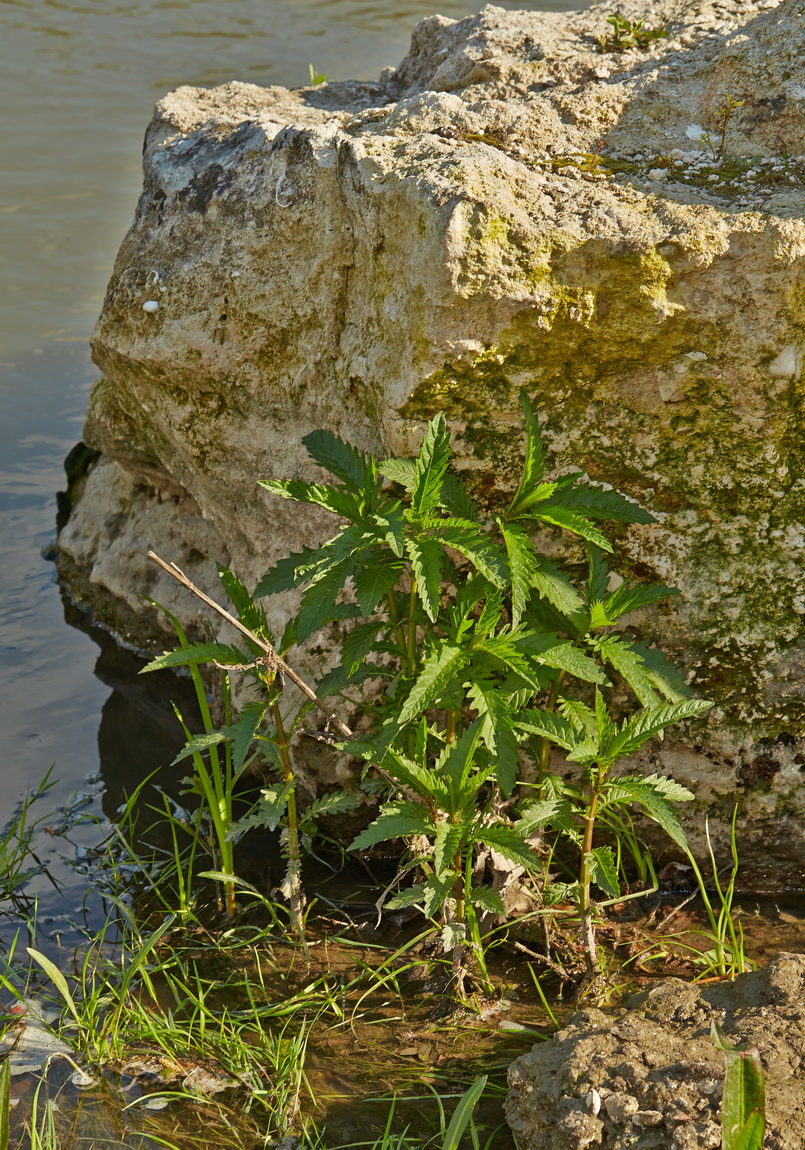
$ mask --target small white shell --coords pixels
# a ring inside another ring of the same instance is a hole
[[[584,1100],[592,1114],[595,1116],[600,1112],[601,1106],[601,1098],[598,1092],[594,1087],[584,1096]]]
[[[156,300],[150,300],[143,303],[142,307],[144,311],[149,312],[155,312],[159,307],[159,302]]]

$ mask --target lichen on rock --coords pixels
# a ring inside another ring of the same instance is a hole
[[[742,796],[746,858],[783,873],[798,866],[803,845],[805,693],[802,362],[805,349],[805,94],[795,65],[805,54],[802,0],[702,0],[691,8],[627,0],[623,13],[669,29],[645,51],[601,53],[595,40],[605,27],[601,13],[510,12],[490,6],[461,21],[432,16],[416,26],[409,56],[374,83],[332,83],[295,92],[235,83],[211,90],[184,87],[160,101],[146,139],[143,195],[119,254],[92,342],[104,379],[94,388],[84,439],[105,457],[61,537],[61,572],[79,598],[132,641],[153,642],[160,626],[136,597],[152,585],[145,554],[150,545],[208,585],[215,561],[226,561],[250,584],[287,550],[318,541],[331,525],[259,490],[256,479],[312,474],[300,439],[324,426],[364,448],[390,454],[413,451],[431,414],[444,409],[457,440],[460,467],[480,498],[490,504],[511,484],[521,453],[517,399],[521,386],[533,394],[556,467],[578,466],[646,503],[659,522],[617,533],[617,553],[624,571],[673,583],[682,592],[662,613],[636,620],[642,632],[680,660],[696,690],[717,703],[701,728],[660,748],[646,765],[682,773],[713,812],[726,816]],[[269,605],[280,630],[290,605],[280,598]],[[727,96],[736,104],[725,125],[719,117]],[[170,595],[182,618],[197,611]]]

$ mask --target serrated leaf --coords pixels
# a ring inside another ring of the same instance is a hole
[[[352,628],[345,636],[341,644],[341,654],[342,666],[347,676],[351,676],[364,662],[367,656],[373,649],[378,632],[387,625],[381,620],[376,620],[371,622],[360,624]]]
[[[235,777],[239,776],[242,771],[258,730],[262,722],[268,706],[267,702],[257,700],[248,702],[243,705],[237,718],[227,729],[232,741],[232,767]]]
[[[390,507],[386,507],[383,514],[377,514],[370,517],[370,522],[375,526],[378,537],[386,543],[397,558],[402,558],[404,554],[404,543],[406,527],[406,517],[397,503]]]
[[[400,725],[404,725],[421,712],[425,711],[438,697],[451,678],[467,665],[471,658],[468,652],[449,643],[442,643],[427,657],[417,678],[399,714],[397,721]]]
[[[455,922],[451,922],[444,925],[441,929],[441,935],[440,935],[443,952],[450,953],[457,947],[464,943],[466,936],[466,927],[464,923]]]
[[[443,412],[439,413],[429,423],[415,466],[415,481],[411,496],[412,510],[418,515],[426,514],[436,508],[440,502],[443,478],[451,457],[450,437]]]
[[[254,602],[252,597],[245,586],[229,569],[219,566],[218,571],[219,578],[232,603],[241,622],[256,634],[273,644],[273,638],[267,623],[265,611]]]
[[[690,690],[679,668],[666,657],[663,653],[655,648],[649,647],[645,642],[633,642],[632,647],[642,658],[652,682],[656,689],[670,702],[678,702],[690,698]]]
[[[297,643],[304,643],[314,632],[338,616],[336,608],[337,600],[347,579],[352,573],[356,560],[351,556],[328,568],[326,572],[315,579],[304,593],[297,618]]]
[[[606,551],[611,552],[612,547],[608,540],[598,529],[593,522],[574,509],[547,501],[538,504],[527,513],[530,518],[561,528],[579,536],[595,544]]]
[[[344,666],[340,665],[323,676],[316,686],[316,693],[319,699],[323,700],[340,694],[349,687],[358,686],[370,679],[388,677],[390,673],[388,669],[373,663],[366,662],[348,672]]]
[[[444,554],[439,543],[427,536],[408,536],[405,541],[405,547],[417,584],[417,590],[424,609],[431,622],[435,622],[439,610],[441,589],[441,573]]]
[[[620,894],[617,870],[612,848],[607,846],[603,846],[594,849],[586,855],[591,880],[610,897],[617,898]]]
[[[462,482],[450,472],[446,472],[443,479],[441,493],[440,504],[454,516],[458,518],[472,521],[477,520],[478,516],[477,506],[470,496]]]
[[[595,737],[597,733],[597,726],[595,712],[585,704],[577,700],[562,697],[558,708],[561,714],[589,737]]]
[[[641,655],[619,637],[614,635],[592,639],[591,645],[599,654],[603,661],[610,664],[626,681],[644,707],[651,707],[659,704],[660,700],[654,688],[653,681],[646,668]]]
[[[423,912],[427,917],[432,917],[444,903],[447,897],[451,895],[456,876],[451,872],[442,879],[437,879],[434,874],[429,877],[424,887]]]
[[[374,477],[376,464],[373,457],[365,455],[357,449],[331,432],[324,430],[317,430],[303,437],[302,442],[311,458],[322,467],[354,489],[363,489]]]
[[[424,898],[425,890],[423,886],[415,885],[401,891],[396,895],[385,902],[385,907],[389,909],[399,909],[418,904]]]
[[[447,744],[440,755],[434,768],[435,773],[447,780],[452,800],[451,806],[456,807],[466,804],[467,798],[477,793],[484,776],[475,779],[467,791],[467,784],[473,769],[475,752],[480,736],[483,720],[479,717],[463,730],[455,742]]]
[[[350,845],[349,850],[365,849],[380,842],[420,834],[433,835],[435,829],[432,821],[426,814],[424,808],[414,803],[385,803],[378,818],[356,837]]]
[[[436,832],[434,838],[434,872],[437,879],[443,879],[448,871],[454,874],[456,869],[453,865],[456,854],[461,844],[462,834],[462,827],[454,826],[444,821],[439,821],[436,826]]]
[[[227,833],[227,840],[237,842],[249,829],[264,828],[274,832],[283,821],[288,798],[295,785],[293,781],[286,783],[277,783],[265,788],[261,792],[261,798],[244,817],[232,824]]]
[[[523,413],[526,433],[525,457],[520,482],[506,514],[507,519],[517,514],[522,503],[541,481],[545,471],[545,457],[538,420],[532,404],[525,390],[520,391],[520,402]]]
[[[641,776],[642,781],[650,785],[669,800],[675,802],[695,800],[693,792],[676,781],[666,776],[652,774],[647,776]]]
[[[416,459],[393,458],[379,462],[378,471],[388,479],[403,486],[409,493],[413,491],[416,480]]]
[[[486,681],[472,681],[469,687],[469,696],[473,707],[479,712],[480,726],[480,736],[488,749],[495,765],[495,774],[502,793],[506,798],[511,794],[517,779],[519,763],[518,741],[508,707],[494,686]]]
[[[679,593],[677,589],[661,584],[646,583],[642,584],[634,584],[625,582],[608,597],[606,604],[606,610],[612,624],[616,623],[625,615],[642,607],[663,601],[668,598]]]
[[[556,670],[564,671],[584,681],[604,685],[608,684],[607,676],[594,660],[583,651],[568,641],[554,635],[531,632],[525,633],[518,638],[518,645],[522,650],[542,664]]]
[[[587,483],[578,483],[557,493],[552,500],[555,504],[579,511],[588,518],[613,520],[621,522],[646,524],[656,522],[656,518],[637,503],[632,501],[614,489],[607,489]]]
[[[311,821],[324,816],[344,813],[358,808],[360,804],[357,797],[342,790],[325,794],[307,806],[302,815],[305,821]]]
[[[516,524],[508,524],[499,519],[498,523],[503,536],[509,564],[511,582],[512,612],[511,622],[513,627],[518,627],[529,598],[536,586],[537,561],[531,541],[524,530]]]
[[[537,870],[541,864],[538,856],[523,840],[520,835],[514,828],[498,824],[489,826],[483,824],[476,829],[476,840],[493,847],[511,861],[521,865],[528,870]]]
[[[167,652],[151,661],[139,672],[140,674],[173,667],[186,666],[213,662],[225,665],[247,665],[253,662],[253,657],[236,647],[214,642],[212,643],[196,643]]]
[[[553,829],[566,829],[571,825],[573,818],[573,810],[569,801],[563,797],[552,797],[547,799],[536,801],[521,809],[521,816],[515,825],[515,830],[522,839],[526,839],[537,830],[548,825]]]
[[[187,740],[183,748],[176,756],[170,765],[173,766],[187,758],[198,753],[202,754],[211,747],[228,741],[230,736],[227,728],[223,728],[196,736]]]
[[[487,886],[476,886],[469,893],[469,897],[472,904],[484,911],[495,914],[505,914],[505,906],[499,893]]]
[[[306,576],[299,573],[299,569],[308,567],[319,553],[319,549],[306,547],[300,552],[294,553],[279,560],[271,570],[265,574],[258,584],[253,594],[253,598],[259,598],[297,587],[306,580]]]
[[[361,508],[359,502],[350,491],[326,485],[309,483],[299,480],[269,480],[267,481],[258,481],[259,485],[270,492],[284,498],[324,508],[334,514],[354,521],[361,516]]]
[[[712,703],[705,700],[684,700],[678,703],[662,705],[645,709],[629,720],[613,738],[609,745],[601,748],[602,756],[613,761],[619,758],[633,754],[648,740],[674,723],[699,716],[712,707]]]
[[[582,739],[582,734],[570,721],[559,714],[535,708],[531,708],[520,712],[514,719],[514,727],[519,730],[545,738],[568,751],[572,751]]]
[[[593,544],[587,543],[588,563],[587,595],[590,602],[603,601],[609,596],[609,565],[599,548]]]
[[[658,823],[674,842],[687,851],[688,847],[687,839],[677,814],[662,791],[646,779],[627,776],[613,781],[606,795],[606,803],[621,801],[624,796],[640,804],[653,820]]]
[[[497,587],[504,587],[509,579],[509,570],[505,554],[480,527],[468,521],[458,520],[449,520],[437,528],[437,535],[443,544],[450,547],[467,558],[488,581]]]

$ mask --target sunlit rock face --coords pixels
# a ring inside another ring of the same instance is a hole
[[[92,345],[102,376],[93,393],[84,439],[103,453],[61,538],[61,571],[76,597],[137,646],[163,644],[164,627],[140,596],[146,591],[198,629],[198,607],[144,558],[150,546],[211,589],[219,560],[253,583],[278,557],[333,530],[326,517],[275,498],[256,486],[259,478],[313,476],[300,439],[321,426],[380,454],[413,452],[430,415],[447,412],[465,479],[490,506],[511,486],[522,451],[518,390],[533,394],[556,468],[578,467],[641,500],[657,517],[657,525],[616,530],[621,570],[675,584],[681,595],[635,623],[681,662],[697,692],[717,702],[700,729],[671,737],[645,763],[690,783],[709,810],[724,817],[740,798],[745,859],[782,877],[802,856],[805,697],[802,365],[805,346],[805,4],[720,1],[691,9],[627,4],[626,15],[669,30],[643,50],[600,52],[594,38],[612,29],[596,12],[550,14],[494,8],[457,22],[433,15],[416,26],[409,55],[375,84],[337,83],[295,91],[233,83],[211,90],[180,88],[159,103],[146,137],[144,188],[132,228],[122,244]],[[291,604],[279,596],[268,605],[280,629]],[[328,645],[324,634],[301,660],[310,668]]]

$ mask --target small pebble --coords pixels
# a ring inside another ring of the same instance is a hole
[[[150,313],[158,310],[159,306],[159,302],[156,300],[150,300],[143,303],[142,308],[145,311]]]

